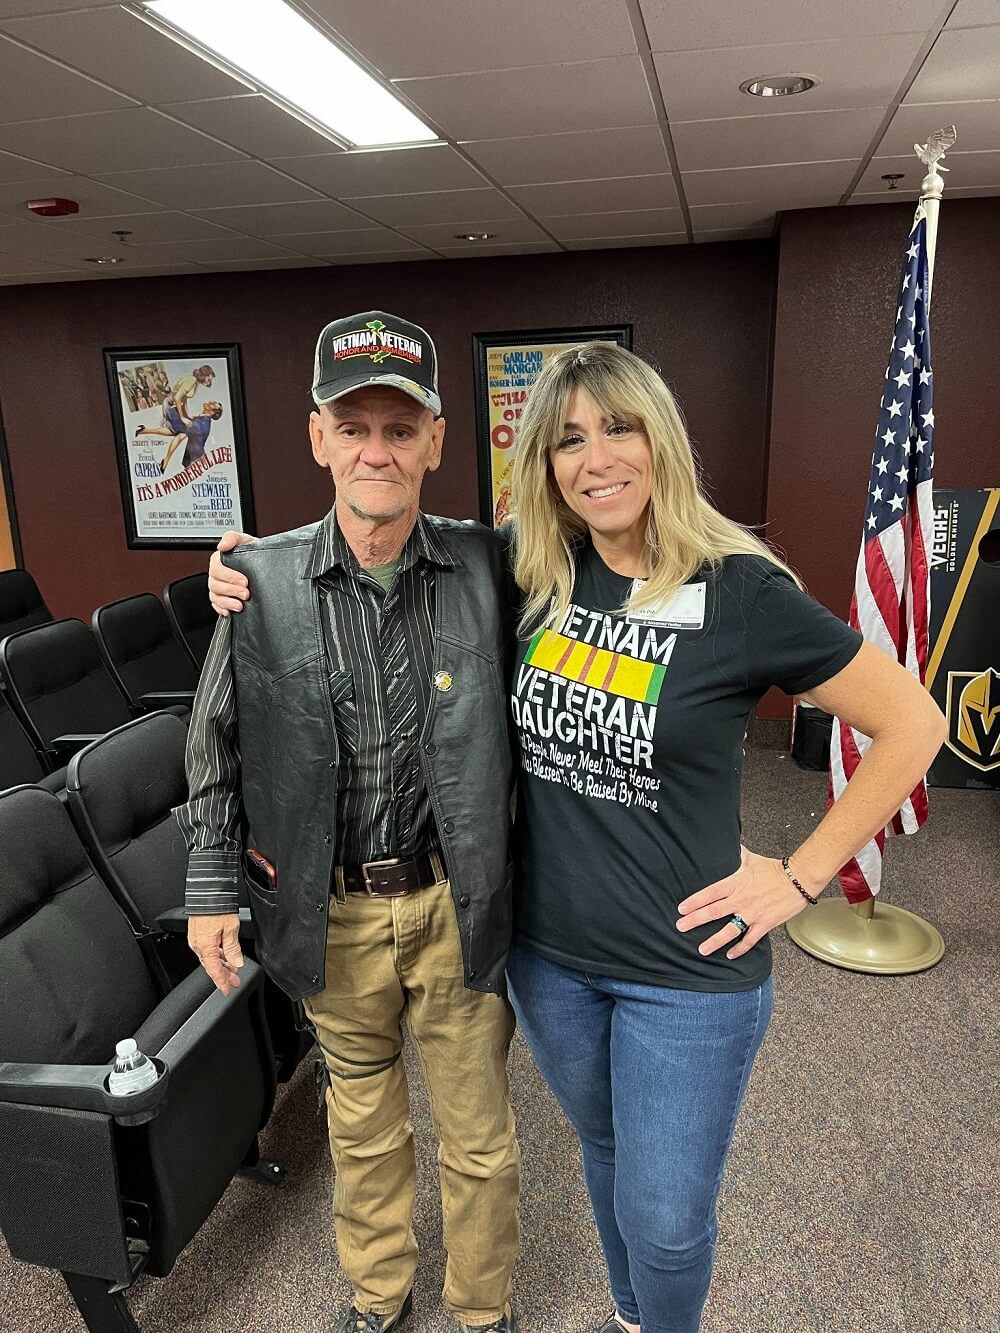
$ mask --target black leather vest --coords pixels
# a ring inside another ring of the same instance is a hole
[[[317,584],[307,573],[322,526],[314,524],[240,547],[224,559],[249,577],[253,596],[233,622],[233,666],[237,699],[247,846],[255,848],[277,867],[275,890],[248,882],[259,960],[281,988],[296,1000],[325,987],[325,956],[331,879],[337,811],[338,750]],[[451,678],[450,689],[434,689],[421,741],[421,760],[449,873],[463,949],[467,987],[500,993],[511,931],[511,889],[508,844],[512,777],[506,692],[512,609],[503,545],[497,535],[478,524],[427,517],[454,560],[455,566],[435,568],[434,670]]]

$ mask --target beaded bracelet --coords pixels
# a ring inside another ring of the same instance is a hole
[[[792,884],[805,899],[812,905],[817,905],[818,899],[810,894],[797,879],[790,869],[790,858],[786,856],[781,859],[781,866],[784,872]]]

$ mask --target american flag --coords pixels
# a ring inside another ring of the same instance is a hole
[[[928,551],[932,542],[932,493],[934,414],[928,310],[929,305],[926,218],[918,206],[904,259],[894,334],[882,398],[849,621],[869,641],[885,650],[923,683],[927,666],[930,592]],[[860,902],[879,892],[885,837],[914,832],[926,821],[928,807],[926,782],[922,780],[890,822],[838,874],[847,900]],[[871,741],[836,718],[831,739],[830,802],[840,797]]]

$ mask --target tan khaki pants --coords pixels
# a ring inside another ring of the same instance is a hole
[[[304,1000],[332,1078],[327,1098],[330,1146],[335,1167],[334,1222],[341,1265],[354,1287],[359,1311],[386,1314],[397,1311],[412,1283],[418,1255],[411,1220],[415,1191],[415,1163],[406,1077],[400,1054],[404,1016],[425,1075],[438,1147],[447,1263],[443,1301],[460,1321],[479,1325],[498,1318],[510,1299],[510,1276],[517,1248],[520,1159],[509,1098],[506,1062],[515,1022],[507,1000],[465,989],[458,927],[449,883],[445,880],[399,899],[376,899],[350,893],[345,903],[331,901],[325,991]]]

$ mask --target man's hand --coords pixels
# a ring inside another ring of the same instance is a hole
[[[236,971],[243,966],[244,961],[238,937],[240,921],[239,915],[197,915],[188,918],[188,943],[199,959],[203,968],[223,995],[227,996],[241,984]]]
[[[224,619],[231,611],[238,612],[243,609],[243,604],[250,596],[248,580],[243,574],[224,566],[218,553],[213,553],[209,568],[209,598],[214,609]],[[221,537],[216,550],[224,553],[255,540],[248,534],[229,530]]]

